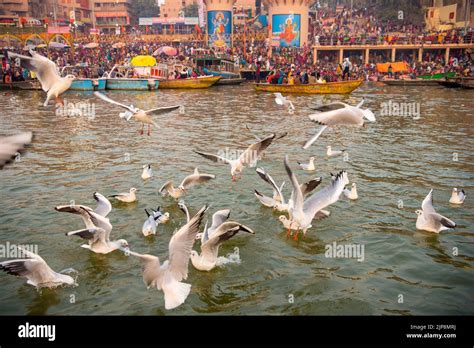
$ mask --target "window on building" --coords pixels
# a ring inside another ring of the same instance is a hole
[[[454,12],[450,12],[449,15],[449,19],[454,19]]]

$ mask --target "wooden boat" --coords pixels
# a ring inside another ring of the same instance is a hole
[[[243,78],[222,78],[215,84],[218,85],[239,85],[245,81],[247,80]]]
[[[219,76],[201,76],[196,78],[174,79],[166,79],[160,80],[158,89],[195,89],[208,88],[218,82],[222,78]]]
[[[141,67],[121,66],[115,65],[111,71],[105,74],[106,78],[106,89],[113,90],[157,90],[159,86],[159,80],[155,78],[141,77],[132,77],[132,72],[136,70],[144,69],[149,71],[151,69],[148,67]]]
[[[422,79],[402,79],[398,80],[381,80],[385,85],[394,86],[431,86],[436,85],[437,87],[439,80],[435,80],[427,79],[426,80]]]
[[[474,78],[472,77],[457,77],[453,78],[450,78],[446,80],[444,80],[438,81],[438,84],[450,88],[474,89]]]
[[[107,78],[75,78],[73,81],[69,90],[82,91],[86,91],[105,90],[106,86]],[[73,75],[77,76],[79,71],[88,68],[87,66],[65,66],[61,69],[60,76],[64,77],[69,74],[73,74]]]
[[[259,83],[254,83],[254,88],[258,91],[289,93],[312,94],[349,94],[357,88],[362,84],[363,80],[354,80],[350,81],[346,81],[323,83],[310,84],[288,85],[277,84]]]
[[[444,78],[451,78],[455,77],[455,72],[449,72],[447,73],[441,73],[430,75],[421,75],[417,78],[429,80],[435,79],[433,80],[438,80]]]
[[[7,83],[0,83],[0,89],[3,90],[42,90],[41,85],[38,80],[34,79],[35,80],[30,80],[22,81]]]

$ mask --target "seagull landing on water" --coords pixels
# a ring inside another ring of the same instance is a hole
[[[288,108],[288,110],[294,111],[295,109],[294,105],[293,104],[289,99],[285,97],[280,93],[273,93],[275,97],[275,102],[279,105],[287,106]]]
[[[438,233],[444,230],[452,229],[456,227],[456,223],[453,221],[437,213],[436,212],[433,206],[433,189],[431,189],[427,196],[423,201],[421,206],[422,210],[417,210],[416,213],[418,215],[416,223],[416,228],[420,230],[424,230],[430,232]]]
[[[334,157],[343,154],[344,151],[345,153],[345,150],[332,150],[332,148],[331,146],[327,146],[327,150],[326,155],[329,157]]]
[[[320,130],[309,140],[304,144],[303,149],[306,149],[314,143],[324,131],[327,127],[342,126],[349,126],[362,127],[364,124],[364,118],[371,122],[375,122],[375,115],[368,109],[364,110],[360,109],[364,101],[363,99],[357,106],[351,106],[341,102],[336,102],[321,106],[314,109],[319,112],[309,116],[310,120],[322,126]]]
[[[231,171],[232,181],[237,181],[237,174],[241,174],[246,164],[250,167],[255,166],[258,160],[262,155],[265,150],[272,142],[276,138],[275,134],[271,134],[271,135],[251,145],[236,159],[228,159],[221,156],[203,152],[195,151],[194,152],[205,158],[217,163],[229,164]]]
[[[215,175],[210,174],[200,173],[197,167],[196,167],[193,174],[186,176],[177,188],[173,187],[173,182],[171,181],[166,182],[159,190],[163,197],[170,196],[176,199],[180,198],[186,191],[188,189],[195,185],[206,182],[210,180],[215,178]]]
[[[289,204],[285,199],[282,192],[285,182],[279,187],[271,176],[262,168],[257,168],[256,171],[260,178],[272,186],[273,190],[273,197],[264,196],[258,191],[254,189],[254,193],[258,200],[265,206],[270,207],[280,212],[288,212]],[[303,196],[305,196],[313,191],[321,182],[321,178],[317,177],[308,181],[300,186]],[[327,216],[329,215],[329,212],[325,212]]]
[[[339,172],[331,181],[330,185],[313,194],[305,199],[302,192],[301,188],[295,175],[290,168],[288,160],[288,156],[285,156],[284,165],[293,187],[289,208],[289,219],[284,219],[280,217],[280,220],[288,230],[287,237],[291,235],[291,230],[296,228],[294,239],[298,240],[298,231],[302,229],[304,236],[308,228],[312,227],[311,223],[318,212],[322,212],[322,209],[338,201],[345,185],[349,183],[348,174],[344,171]]]
[[[75,285],[75,280],[68,275],[55,272],[50,268],[43,258],[36,254],[19,247],[17,248],[20,254],[25,256],[24,258],[0,262],[0,269],[9,274],[17,276],[22,276],[27,278],[27,284],[34,286],[38,288],[43,288],[47,287],[52,288],[63,285]]]
[[[453,188],[451,197],[449,201],[449,203],[454,204],[463,204],[466,197],[466,195],[463,189],[459,190],[457,188]]]
[[[143,166],[143,170],[141,176],[142,179],[145,180],[146,180],[152,177],[153,175],[152,171],[151,166],[150,164]]]
[[[56,64],[47,58],[31,50],[29,50],[31,57],[10,52],[8,52],[8,58],[12,59],[19,58],[21,67],[31,71],[35,72],[43,90],[43,91],[47,92],[47,98],[44,103],[44,106],[47,106],[51,98],[57,98],[70,88],[73,81],[76,77],[73,75],[68,75],[65,77],[60,77]]]
[[[12,136],[0,137],[0,171],[7,164],[11,162],[31,143],[33,136],[33,132],[24,132]]]
[[[316,169],[314,162],[315,158],[310,156],[309,163],[305,163],[297,162],[301,169],[305,170],[306,171],[315,171]]]
[[[225,210],[220,210],[213,214],[212,224],[211,227],[207,228],[207,223],[204,229],[204,232],[200,234],[201,246],[201,251],[200,255],[196,250],[191,251],[190,259],[195,268],[201,271],[210,271],[216,267],[218,262],[218,252],[221,244],[235,235],[240,232],[255,234],[251,229],[239,223],[232,221],[227,221],[230,215],[230,209],[223,209]]]
[[[129,255],[138,257],[143,266],[143,279],[148,289],[153,286],[164,292],[165,309],[169,310],[177,307],[184,303],[189,294],[191,289],[191,285],[183,282],[188,276],[188,268],[191,252],[202,220],[207,209],[205,205],[196,215],[192,217],[188,223],[183,226],[172,236],[168,246],[169,252],[169,259],[160,265],[160,259],[156,256],[129,251]]]
[[[142,110],[133,106],[133,105],[128,106],[118,102],[108,97],[101,93],[96,91],[94,94],[101,99],[109,103],[114,104],[123,108],[127,110],[119,114],[120,118],[125,118],[128,122],[132,117],[136,121],[142,123],[142,128],[139,134],[144,135],[144,127],[146,123],[148,126],[148,136],[150,136],[150,125],[160,128],[158,124],[152,119],[151,115],[155,115],[168,113],[181,107],[177,105],[165,107],[161,107],[148,110]]]
[[[136,201],[136,194],[134,194],[138,191],[137,189],[132,187],[129,191],[128,193],[121,193],[113,195],[108,196],[114,198],[115,198],[120,201],[126,203],[131,203]]]
[[[353,183],[351,186],[351,190],[345,189],[343,191],[344,196],[349,199],[352,200],[357,200],[358,198],[357,188],[356,183]]]

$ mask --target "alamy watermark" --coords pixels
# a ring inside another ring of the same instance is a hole
[[[390,100],[387,102],[381,102],[381,110],[380,114],[383,116],[394,116],[411,117],[415,120],[420,119],[420,103],[412,102],[413,103],[397,102]]]
[[[38,245],[34,244],[16,244],[8,242],[0,244],[0,258],[25,258],[29,257],[27,252],[32,252],[30,253],[38,254]]]
[[[361,244],[337,244],[335,241],[331,244],[327,244],[325,247],[325,258],[352,258],[357,259],[358,262],[363,262],[365,259],[365,245]]]
[[[95,119],[96,113],[95,107],[95,103],[83,102],[71,103],[73,102],[69,102],[65,98],[63,103],[56,103],[55,107],[56,111],[55,112],[56,116],[67,117],[83,117],[87,118],[91,120]]]
[[[227,147],[226,148],[222,150],[218,150],[217,153],[218,156],[230,161],[237,160],[241,158],[243,163],[248,163],[253,164],[257,162],[258,159],[259,161],[259,156],[257,151],[237,150],[233,150]]]

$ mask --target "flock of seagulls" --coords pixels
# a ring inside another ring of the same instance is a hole
[[[85,241],[82,247],[94,253],[107,254],[119,250],[138,259],[142,265],[142,277],[147,288],[155,288],[163,292],[166,310],[177,308],[185,302],[191,291],[192,285],[187,282],[190,262],[197,271],[209,272],[219,265],[219,249],[222,244],[239,234],[255,235],[251,228],[238,222],[229,220],[231,211],[225,208],[214,212],[210,226],[206,223],[201,233],[200,228],[209,208],[206,204],[195,215],[191,214],[182,197],[193,186],[205,183],[216,178],[215,174],[201,173],[196,167],[193,173],[186,176],[176,188],[171,180],[162,185],[158,192],[164,197],[169,196],[175,199],[179,208],[186,215],[186,223],[174,232],[169,240],[167,261],[161,262],[158,256],[139,253],[131,249],[126,239],[113,239],[111,235],[113,227],[108,216],[112,211],[112,205],[107,197],[97,192],[92,195],[97,204],[94,209],[84,205],[69,204],[55,207],[56,211],[78,215],[84,223],[84,228],[64,233],[69,237],[79,237]],[[254,195],[262,205],[283,214],[277,218],[287,231],[286,236],[297,240],[300,232],[305,236],[308,230],[314,227],[318,220],[330,217],[331,213],[327,209],[343,196],[350,200],[359,199],[356,182],[351,184],[350,189],[346,188],[350,183],[348,173],[343,170],[330,175],[328,184],[320,177],[315,177],[301,185],[290,164],[289,159],[286,155],[282,163],[290,184],[291,193],[288,200],[283,193],[285,182],[278,185],[270,174],[261,167],[254,169],[263,182],[271,187],[272,194],[267,196],[261,188],[254,190]],[[71,276],[54,272],[39,255],[22,249],[24,258],[0,262],[0,269],[10,274],[27,278],[27,283],[37,287],[55,287],[61,285],[72,285],[76,282]],[[316,113],[309,116],[310,120],[322,126],[320,130],[302,146],[305,150],[312,145],[328,127],[345,126],[363,127],[365,119],[373,123],[376,116],[368,109],[361,109],[363,101],[354,107],[340,102],[332,103],[315,108]],[[246,125],[256,140],[235,159],[196,150],[196,154],[216,163],[229,165],[232,181],[237,181],[245,167],[254,168],[263,157],[264,153],[273,142],[287,135],[271,134],[265,137],[259,137]],[[69,88],[74,77],[61,78],[54,63],[30,50],[31,57],[10,53],[9,58],[19,58],[22,66],[36,72],[43,89],[47,93],[46,106],[52,97],[57,98]],[[417,213],[416,228],[435,233],[456,227],[456,223],[436,212],[433,206],[433,190],[430,190]],[[162,107],[146,111],[119,103],[96,91],[95,96],[109,103],[122,107],[125,111],[119,116],[127,120],[133,119],[143,124],[141,135],[146,123],[150,135],[150,125],[160,127],[152,118],[152,114],[161,114],[176,110],[179,106]],[[31,132],[0,138],[0,168],[9,163],[31,143],[33,136]],[[141,231],[144,237],[156,235],[158,226],[170,221],[170,214],[158,208],[145,211],[147,216]],[[126,204],[135,202],[137,189],[132,187],[129,191],[108,196]],[[465,190],[454,188],[449,203],[462,205],[466,198]],[[311,172],[316,171],[315,157],[310,157],[307,163],[297,162],[299,170]],[[275,102],[294,110],[293,103],[279,93],[275,93]],[[151,165],[145,164],[140,178],[147,181],[153,177]],[[341,155],[344,150],[333,150],[328,144],[326,156],[331,157]]]

